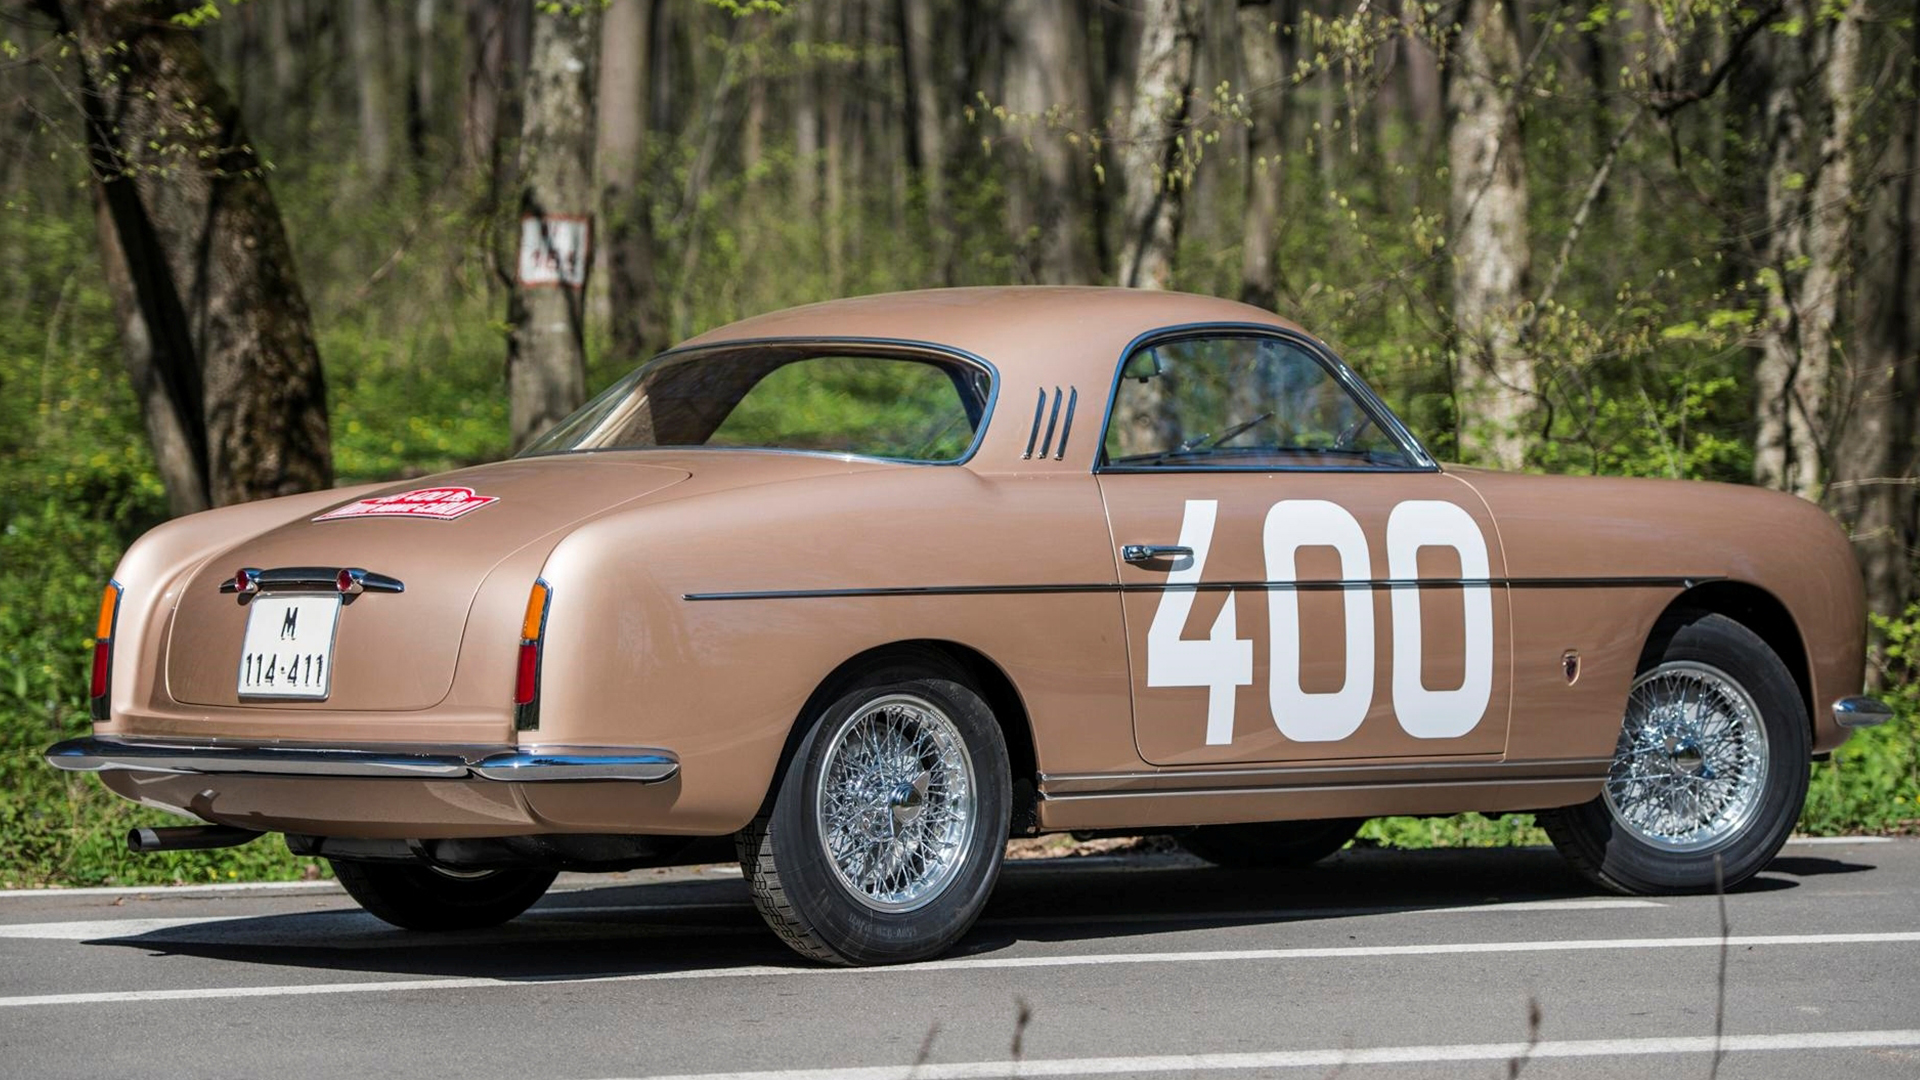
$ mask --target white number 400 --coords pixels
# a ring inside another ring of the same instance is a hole
[[[1295,588],[1266,589],[1271,633],[1269,702],[1274,723],[1285,738],[1306,743],[1346,739],[1362,724],[1372,704],[1375,678],[1374,627],[1369,545],[1357,520],[1343,507],[1324,500],[1284,500],[1271,507],[1262,529],[1267,583],[1296,583],[1298,549],[1310,546],[1334,547],[1340,558],[1345,631],[1345,678],[1339,690],[1309,692],[1302,688],[1300,666],[1300,604]],[[1483,533],[1468,512],[1450,501],[1415,500],[1398,503],[1389,514],[1386,537],[1389,579],[1409,583],[1418,578],[1417,555],[1421,547],[1448,547],[1458,554],[1463,582],[1465,679],[1459,688],[1432,691],[1422,684],[1421,590],[1409,584],[1391,589],[1393,710],[1402,730],[1419,739],[1457,738],[1473,730],[1487,709],[1492,689],[1493,645],[1489,558]],[[1185,505],[1178,545],[1193,550],[1193,558],[1171,571],[1147,636],[1147,686],[1208,688],[1206,744],[1223,745],[1233,741],[1235,688],[1253,683],[1253,642],[1238,637],[1234,595],[1230,592],[1206,639],[1182,638],[1203,573],[1217,517],[1216,500],[1188,500]]]

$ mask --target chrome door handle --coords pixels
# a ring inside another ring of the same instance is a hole
[[[1164,560],[1192,559],[1194,552],[1190,547],[1171,545],[1151,545],[1129,544],[1122,547],[1122,557],[1125,562],[1135,564]]]

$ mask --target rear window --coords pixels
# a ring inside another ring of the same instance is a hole
[[[854,351],[843,347],[753,346],[667,354],[640,367],[526,449],[525,454],[660,447],[726,447],[833,453],[925,463],[949,463],[964,458],[976,439],[991,392],[990,375],[977,365],[937,354]]]

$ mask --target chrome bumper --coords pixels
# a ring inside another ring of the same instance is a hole
[[[1840,728],[1854,729],[1875,726],[1892,719],[1893,711],[1887,704],[1872,698],[1860,696],[1839,699],[1832,704],[1832,714],[1835,722]]]
[[[250,743],[218,739],[131,738],[96,736],[63,741],[46,750],[46,761],[58,769],[79,772],[118,771],[186,775],[207,774],[351,778],[482,779],[511,782],[600,781],[664,782],[678,774],[679,761],[667,750],[635,748],[486,745],[338,745],[287,743]]]

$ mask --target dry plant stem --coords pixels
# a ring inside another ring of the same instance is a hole
[[[1730,926],[1727,914],[1722,857],[1715,855],[1714,860],[1715,889],[1720,923],[1721,941],[1719,952],[1719,966],[1716,991],[1715,1026],[1715,1048],[1710,1067],[1709,1080],[1716,1080],[1720,1064],[1724,1054],[1723,1043],[1729,946]]]

